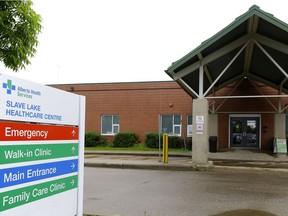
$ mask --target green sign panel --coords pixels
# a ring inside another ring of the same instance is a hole
[[[282,153],[286,154],[287,152],[287,146],[286,139],[275,139],[274,142],[274,153]]]
[[[64,192],[72,189],[77,188],[78,182],[78,175],[68,177],[47,182],[17,189],[1,193],[0,194],[1,203],[0,208],[0,212],[23,205],[29,203],[45,198]]]
[[[31,161],[51,159],[67,157],[78,156],[78,143],[70,143],[68,144],[43,144],[21,145],[1,145],[0,148],[0,158],[3,158],[0,162],[0,164],[6,164]]]

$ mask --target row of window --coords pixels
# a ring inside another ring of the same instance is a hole
[[[182,116],[180,115],[161,115],[161,132],[164,133],[171,135],[181,136],[182,132]],[[102,115],[101,118],[101,134],[104,135],[114,135],[120,132],[120,126],[119,115]],[[192,115],[187,115],[187,136],[192,136]]]

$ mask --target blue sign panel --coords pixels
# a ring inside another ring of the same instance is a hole
[[[12,168],[2,169],[0,171],[0,188],[8,187],[11,186],[39,180],[53,177],[71,173],[79,171],[78,170],[78,159],[72,159],[74,160],[69,160],[47,163],[24,166]]]

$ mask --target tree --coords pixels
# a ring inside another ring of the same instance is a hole
[[[33,4],[31,0],[15,0],[17,1],[9,0],[1,0],[0,3],[0,60],[4,63],[5,67],[12,69],[14,71],[25,68],[25,64],[26,65],[30,64],[29,58],[34,56],[36,52],[36,48],[38,45],[38,41],[37,37],[41,30],[41,16],[36,13],[32,8]]]

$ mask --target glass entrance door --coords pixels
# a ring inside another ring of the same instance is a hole
[[[230,146],[233,147],[240,147],[255,148],[259,148],[259,117],[231,117],[230,120]]]

